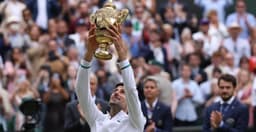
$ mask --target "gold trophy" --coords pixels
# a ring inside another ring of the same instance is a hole
[[[99,47],[94,54],[97,59],[105,60],[109,60],[112,58],[112,54],[109,52],[109,48],[112,43],[113,43],[111,39],[107,37],[106,37],[102,34],[106,34],[110,35],[110,33],[105,29],[108,27],[115,24],[115,23],[119,24],[123,23],[126,18],[127,17],[129,12],[128,9],[123,9],[120,11],[116,10],[116,6],[112,3],[112,0],[110,0],[104,4],[103,8],[102,8],[98,10],[93,14],[91,14],[90,18],[90,22],[96,25],[96,32],[95,30],[96,36],[96,40],[98,44],[99,42]]]

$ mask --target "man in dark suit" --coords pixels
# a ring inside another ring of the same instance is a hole
[[[153,131],[158,132],[171,132],[172,130],[172,116],[171,112],[170,107],[167,106],[159,101],[158,102],[158,97],[160,93],[159,89],[158,88],[158,82],[152,77],[147,77],[144,82],[144,91],[145,99],[141,104],[143,113],[147,120],[145,127],[145,132],[149,132]]]
[[[61,11],[61,7],[58,1],[59,0],[25,0],[25,4],[26,4],[28,9],[32,12],[32,17],[33,19],[42,30],[43,28],[43,31],[46,31],[48,26],[48,21],[49,19],[57,17]]]
[[[65,127],[65,132],[90,132],[90,128],[87,122],[86,123],[86,118],[83,113],[78,101],[79,100],[75,100],[70,102],[66,105],[65,116],[65,122],[64,129]],[[97,79],[95,75],[93,74],[91,74],[90,78],[90,82],[91,94],[98,108],[104,113],[106,113],[109,109],[109,107],[108,104],[104,101],[96,98],[95,93],[97,89]]]
[[[206,109],[204,119],[203,131],[206,132],[212,131],[231,132],[242,132],[247,130],[248,124],[248,120],[249,116],[248,113],[248,109],[245,105],[241,103],[236,99],[234,94],[237,83],[235,77],[231,75],[227,74],[223,74],[218,80],[219,93],[221,98],[219,102],[213,104]]]

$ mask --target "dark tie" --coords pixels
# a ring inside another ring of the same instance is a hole
[[[221,107],[221,113],[224,114],[225,114],[226,111],[227,113],[228,103],[223,103]]]

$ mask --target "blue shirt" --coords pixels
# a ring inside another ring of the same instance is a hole
[[[247,39],[249,36],[249,30],[246,24],[244,19],[240,17],[241,18],[239,18],[237,13],[234,13],[232,14],[227,17],[226,24],[227,26],[234,22],[238,22],[242,29],[240,36],[240,37],[245,38]],[[253,15],[249,13],[246,13],[247,18],[248,22],[251,27],[255,27],[256,25],[256,21]]]

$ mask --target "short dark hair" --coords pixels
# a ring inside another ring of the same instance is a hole
[[[237,82],[235,77],[233,75],[227,74],[223,74],[223,76],[222,74],[220,78],[219,76],[218,83],[218,87],[219,85],[221,80],[225,80],[224,81],[232,83],[233,87],[235,88],[237,86]]]
[[[120,82],[121,83],[117,83],[115,86],[115,88],[119,87],[120,86],[124,86],[124,83]]]

